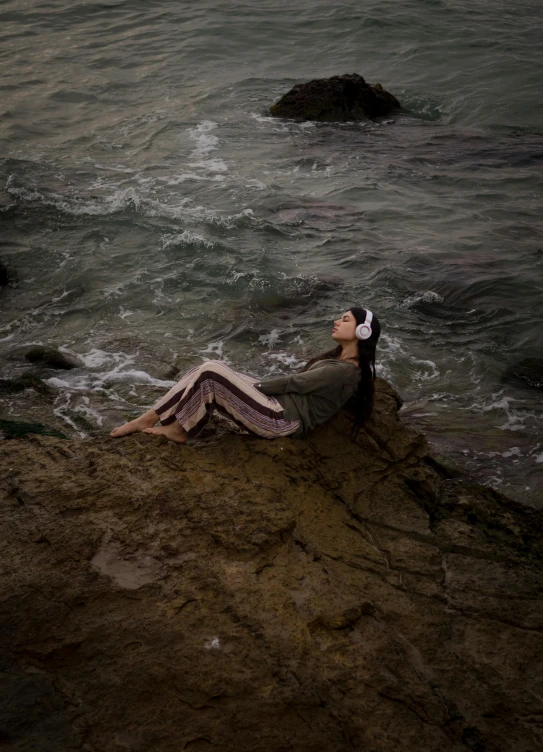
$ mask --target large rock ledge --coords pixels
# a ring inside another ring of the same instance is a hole
[[[346,439],[348,419],[341,415],[305,440],[264,441],[236,434],[182,448],[142,434],[119,440],[66,441],[40,436],[2,442],[1,637],[2,641],[0,745],[11,750],[175,752],[381,751],[525,752],[542,749],[542,702],[543,605],[541,593],[542,516],[487,489],[436,473],[423,438],[398,421],[396,395],[381,381],[375,418],[355,444]]]

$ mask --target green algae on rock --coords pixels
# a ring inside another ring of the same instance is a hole
[[[41,394],[48,395],[52,393],[51,387],[39,377],[32,373],[27,372],[22,374],[19,377],[11,379],[0,379],[0,393],[18,393],[26,390],[27,389],[33,389]]]
[[[23,438],[29,435],[41,435],[54,437],[64,439],[68,438],[61,432],[54,428],[46,426],[40,423],[33,423],[0,419],[0,436],[6,439],[18,439]]]

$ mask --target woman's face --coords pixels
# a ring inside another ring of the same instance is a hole
[[[347,311],[341,315],[338,319],[334,321],[334,327],[332,331],[332,338],[337,342],[344,342],[356,340],[355,332],[356,328],[356,319],[351,311]]]

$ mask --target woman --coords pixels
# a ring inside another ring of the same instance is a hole
[[[121,437],[139,431],[155,435],[161,435],[176,443],[184,443],[199,432],[216,408],[252,433],[265,438],[276,438],[284,436],[301,437],[334,415],[348,402],[355,419],[354,434],[372,413],[375,375],[375,348],[380,335],[380,323],[368,309],[354,307],[345,312],[334,324],[332,336],[337,345],[334,349],[312,359],[299,374],[281,376],[261,381],[234,371],[219,361],[210,361],[192,369],[150,410],[134,420],[114,429],[110,436]]]

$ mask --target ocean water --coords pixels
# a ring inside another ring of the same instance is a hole
[[[0,4],[0,260],[14,272],[14,285],[0,289],[0,359],[3,378],[29,370],[23,354],[33,344],[55,345],[78,357],[81,365],[73,371],[43,373],[57,392],[49,404],[25,394],[1,398],[1,417],[53,414],[71,435],[85,435],[91,427],[109,428],[153,402],[172,383],[173,371],[215,357],[259,376],[297,369],[308,357],[331,346],[331,321],[352,304],[371,308],[383,323],[378,370],[402,393],[405,419],[425,431],[436,455],[451,459],[479,479],[524,502],[543,506],[543,412],[540,392],[502,380],[507,366],[542,354],[543,266],[543,133],[541,5],[534,0],[469,2],[418,0],[265,2],[167,1],[89,2],[6,0]],[[266,108],[297,82],[355,71],[399,97],[408,113],[374,122],[336,125],[279,121],[265,116]]]

